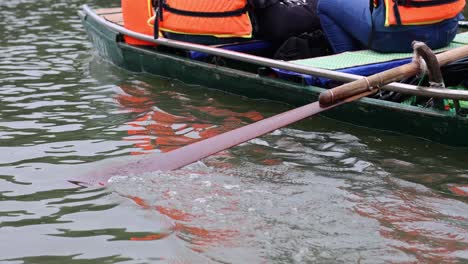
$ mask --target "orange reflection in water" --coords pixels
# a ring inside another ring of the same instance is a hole
[[[177,209],[167,207],[158,205],[150,205],[140,197],[132,196],[128,197],[138,205],[144,209],[154,210],[174,221],[174,224],[170,231],[185,240],[189,237],[190,239],[190,248],[195,251],[199,252],[203,252],[205,248],[212,246],[217,246],[221,244],[225,244],[239,235],[239,231],[233,230],[207,229],[191,225],[190,222],[197,217],[196,216]],[[171,233],[163,233],[161,234],[152,234],[141,238],[133,237],[129,240],[137,241],[156,240],[167,237]]]
[[[468,197],[468,185],[466,184],[451,184],[448,186],[448,190],[452,192],[454,194],[458,196],[467,197]]]
[[[432,193],[422,193],[410,188],[405,188],[401,187],[390,195],[384,193],[381,197],[366,197],[362,196],[354,201],[359,203],[354,209],[359,215],[377,220],[380,224],[381,228],[379,232],[382,236],[391,240],[391,246],[408,254],[417,260],[409,263],[459,263],[456,254],[468,250],[468,239],[467,230],[456,224],[452,223],[452,219],[463,222],[468,223],[468,219],[460,215],[447,215],[432,206],[435,204],[441,204],[448,203],[453,200],[442,197]]]
[[[125,94],[120,94],[116,96],[116,100],[125,110],[141,114],[137,119],[127,123],[133,128],[128,130],[129,137],[124,139],[128,141],[135,141],[134,145],[141,150],[132,152],[135,155],[150,153],[156,150],[163,152],[167,152],[182,146],[223,133],[249,123],[263,119],[262,115],[257,111],[237,112],[222,108],[222,106],[214,106],[214,100],[207,100],[208,106],[197,106],[180,104],[183,108],[183,116],[175,115],[167,112],[156,107],[159,100],[173,100],[176,104],[180,99],[180,95],[166,91],[161,94],[161,98],[142,89],[128,85],[120,85]],[[217,124],[213,124],[211,120],[217,120]]]

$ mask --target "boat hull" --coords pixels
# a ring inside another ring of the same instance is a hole
[[[91,16],[81,13],[82,22],[90,39],[100,56],[118,66],[134,72],[143,72],[179,80],[185,83],[198,85],[252,98],[263,99],[278,101],[295,106],[303,105],[317,100],[319,95],[324,89],[284,80],[263,76],[250,72],[190,59],[186,57],[160,51],[150,47],[139,47],[126,44],[121,34],[102,24]],[[343,105],[323,113],[322,115],[337,120],[360,126],[406,134],[449,145],[468,148],[468,119],[446,112],[412,106],[369,98],[364,98],[357,101]]]

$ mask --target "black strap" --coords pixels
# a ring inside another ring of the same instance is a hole
[[[153,0],[151,1],[155,15],[153,29],[153,35],[154,39],[158,39],[159,35],[159,21],[163,21],[163,14],[161,6],[163,6],[164,2],[164,0]]]
[[[373,42],[374,38],[374,34],[375,28],[374,21],[372,15],[371,16],[371,29],[367,45],[367,48],[372,49]]]
[[[183,10],[178,9],[170,6],[166,3],[165,2],[163,6],[166,11],[169,11],[175,14],[186,16],[199,17],[226,17],[239,16],[245,14],[248,10],[248,6],[247,4],[243,7],[239,9],[230,11],[220,12],[199,12]]]
[[[422,7],[426,7],[442,5],[452,3],[459,1],[460,0],[430,0],[426,1],[406,0],[398,0],[394,2],[398,2],[398,5],[408,7],[416,7],[418,8]]]
[[[401,18],[398,6],[399,6],[398,3],[400,1],[396,1],[394,0],[394,3],[393,8],[395,17],[397,24],[398,25],[402,25]]]

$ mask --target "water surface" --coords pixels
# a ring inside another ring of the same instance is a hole
[[[91,169],[97,170],[151,153],[170,150],[286,110],[288,106],[272,102],[256,101],[149,75],[132,73],[116,68],[96,56],[81,26],[76,12],[85,0],[49,1],[11,0],[0,3],[0,136],[0,263],[342,263],[468,263],[468,150],[448,147],[416,138],[355,127],[324,118],[314,117],[174,172],[123,173],[112,179],[107,188],[81,188],[66,181]],[[91,1],[94,6],[117,6],[119,1]]]

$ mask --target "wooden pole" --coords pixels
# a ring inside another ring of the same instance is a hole
[[[320,106],[326,106],[331,105],[339,101],[357,94],[363,93],[367,90],[377,89],[386,84],[404,79],[418,74],[420,70],[420,62],[417,60],[413,60],[412,62],[407,64],[378,73],[347,84],[322,92],[319,97]],[[454,61],[461,59],[468,56],[468,45],[460,47],[436,55],[437,61],[440,66],[442,66]]]

